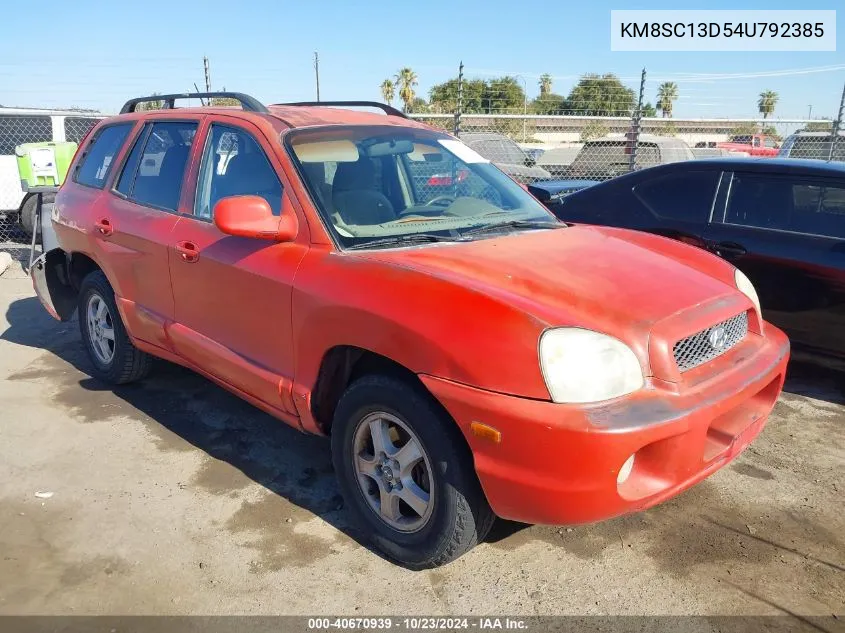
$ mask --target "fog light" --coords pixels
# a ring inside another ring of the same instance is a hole
[[[617,484],[620,485],[626,481],[632,471],[635,459],[635,455],[633,453],[625,462],[622,466],[617,476]]]

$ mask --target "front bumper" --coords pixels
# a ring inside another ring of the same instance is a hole
[[[420,376],[421,380],[457,421],[473,452],[476,470],[491,507],[499,517],[530,523],[573,524],[592,522],[651,507],[691,487],[732,460],[761,432],[783,386],[790,346],[784,333],[765,323],[765,334],[712,362],[712,377],[679,392],[676,385],[653,380],[649,387],[631,395],[595,405],[566,405],[493,393],[431,376]],[[500,444],[474,436],[469,427],[474,420],[494,427],[502,433]],[[621,467],[634,454],[634,465],[627,479],[617,482]]]

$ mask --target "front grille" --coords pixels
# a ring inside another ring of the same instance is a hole
[[[694,368],[712,360],[723,354],[732,348],[746,336],[748,329],[748,322],[747,313],[744,312],[738,315],[678,341],[673,348],[674,357],[679,370],[683,372]]]

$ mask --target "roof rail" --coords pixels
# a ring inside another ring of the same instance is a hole
[[[175,106],[175,100],[180,99],[215,98],[230,98],[239,101],[243,110],[262,113],[269,113],[268,109],[263,104],[253,97],[242,93],[222,91],[220,92],[207,92],[181,93],[161,95],[153,95],[135,98],[129,100],[125,103],[119,113],[123,114],[135,112],[136,107],[139,103],[160,101],[164,103],[164,109],[173,109]]]
[[[383,103],[372,101],[317,101],[313,102],[297,102],[274,104],[281,106],[316,106],[331,107],[335,106],[352,107],[370,107],[380,109],[390,116],[395,116],[408,119],[409,117],[403,112],[389,105]]]

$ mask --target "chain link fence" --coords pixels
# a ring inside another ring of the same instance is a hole
[[[91,128],[100,120],[100,116],[72,112],[0,109],[0,252],[9,252],[15,260],[26,266],[29,260],[35,214],[38,206],[37,196],[25,191],[22,184],[17,164],[16,148],[26,143],[53,142],[72,142],[78,144]],[[43,194],[43,202],[52,202],[52,194]]]
[[[553,93],[551,76],[539,76],[539,96],[528,99],[528,82],[519,75],[488,80],[462,78],[462,65],[457,78],[434,87],[428,103],[418,103],[411,117],[459,136],[463,141],[523,184],[545,179],[605,180],[630,171],[665,163],[714,157],[775,156],[845,161],[845,131],[840,126],[845,106],[845,91],[835,119],[776,119],[771,116],[779,97],[761,93],[758,108],[765,115],[760,118],[676,118],[674,105],[680,89],[673,81],[650,85],[649,92],[655,94],[654,105],[645,98],[648,81],[645,72],[637,79],[622,81],[614,75],[584,75],[565,96]]]
[[[845,161],[845,131],[839,130],[833,135],[834,122],[798,119],[690,119],[642,118],[637,132],[632,117],[590,117],[558,115],[468,114],[462,116],[458,136],[473,149],[519,181],[527,183],[545,179],[570,179],[602,181],[633,170],[670,162],[718,157],[786,157],[825,160]],[[417,113],[411,115],[415,120],[455,133],[455,115]]]

